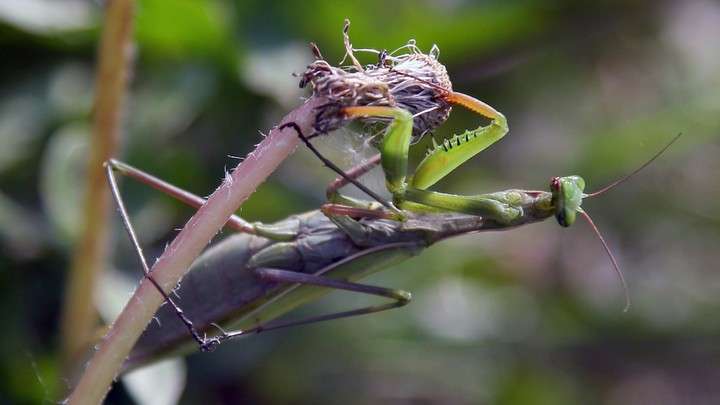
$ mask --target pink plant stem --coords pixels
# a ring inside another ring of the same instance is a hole
[[[299,139],[292,127],[280,131],[275,129],[229,174],[225,178],[220,186],[188,222],[151,269],[153,276],[166,291],[174,288],[191,264],[237,209],[297,146]],[[102,401],[130,351],[163,301],[161,296],[147,279],[143,279],[140,285],[99,345],[74,390],[68,399],[69,404],[97,404]],[[306,133],[310,133],[314,122],[314,109],[325,101],[312,98],[304,104],[287,115],[281,122],[294,122]]]

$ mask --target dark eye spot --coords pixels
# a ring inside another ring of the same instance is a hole
[[[561,210],[556,213],[556,218],[559,224],[564,227],[568,227],[568,225],[566,221],[566,216],[564,210]]]
[[[550,185],[551,191],[552,191],[556,192],[560,190],[560,178],[558,177],[554,177],[551,179],[551,183]]]

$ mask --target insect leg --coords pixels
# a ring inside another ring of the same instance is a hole
[[[377,117],[384,117],[393,119],[387,127],[380,147],[382,166],[386,176],[387,189],[393,194],[394,199],[402,200],[407,184],[407,175],[408,153],[412,136],[413,118],[410,112],[401,108],[381,106],[355,106],[343,108],[343,111],[348,118]]]
[[[299,126],[294,122],[290,122],[282,125],[278,128],[281,130],[288,127],[292,127],[296,132],[300,138],[316,157],[322,161],[324,165],[334,171],[350,183],[354,185],[369,196],[387,208],[399,214],[399,211],[387,201],[355,179],[347,176],[345,172],[320,153],[303,133]]]
[[[448,102],[462,106],[474,112],[491,119],[490,125],[484,126],[455,135],[439,144],[433,142],[433,147],[429,150],[427,155],[418,166],[412,179],[411,187],[424,190],[446,176],[462,164],[504,137],[509,130],[506,119],[502,114],[483,102],[465,94],[453,92],[445,97]]]
[[[215,337],[215,344],[241,336],[260,332],[332,320],[375,313],[404,306],[410,302],[411,294],[407,291],[363,284],[329,278],[318,274],[308,274],[285,270],[264,268],[259,268],[254,270],[258,277],[266,281],[321,287],[378,296],[394,300],[388,303],[363,307],[356,309],[309,317],[298,320],[286,321],[275,321],[253,327],[245,330],[229,331],[221,330],[221,334]]]
[[[331,218],[344,216],[356,219],[365,218],[373,218],[396,219],[395,215],[385,210],[360,207],[331,203],[326,203],[321,206],[320,209],[325,215]]]
[[[114,171],[134,179],[174,198],[194,208],[199,208],[205,203],[205,199],[178,187],[121,161],[115,159],[111,159],[106,162],[106,166]],[[228,221],[228,226],[240,232],[251,233],[255,233],[254,226],[236,215],[232,215]]]
[[[150,174],[118,160],[112,159],[105,163],[116,172],[123,174],[179,200],[194,208],[199,208],[205,203],[205,199],[178,187],[164,181]],[[297,230],[291,227],[278,227],[274,225],[269,225],[258,222],[249,223],[237,215],[232,215],[227,222],[227,226],[239,232],[259,235],[274,240],[291,240],[295,238],[297,234]]]
[[[326,190],[326,194],[328,201],[334,201],[338,193],[338,190],[350,183],[348,179],[357,179],[364,175],[378,165],[381,160],[381,154],[376,154],[366,162],[356,166],[347,171],[344,176],[339,176],[329,184]]]
[[[155,287],[167,303],[171,306],[178,317],[186,327],[193,338],[198,344],[202,350],[209,350],[208,342],[205,338],[201,336],[190,320],[186,316],[183,311],[163,289],[152,276],[145,257],[131,222],[118,188],[112,166],[109,163],[106,167],[106,174],[111,190],[113,198],[117,206],[122,218],[124,227],[130,238],[142,267],[145,275]]]

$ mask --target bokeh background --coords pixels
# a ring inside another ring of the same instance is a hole
[[[552,175],[582,174],[592,191],[640,165],[679,132],[685,135],[662,157],[628,183],[585,204],[609,242],[627,276],[633,307],[623,314],[623,292],[598,241],[585,223],[563,230],[551,221],[505,232],[466,236],[436,245],[409,262],[371,278],[370,282],[412,290],[413,304],[388,313],[269,333],[169,363],[163,372],[135,378],[133,390],[116,383],[106,403],[378,403],[612,404],[617,403],[720,403],[720,206],[720,3],[710,0],[668,1],[465,1],[459,0],[328,2],[137,0],[135,59],[123,121],[122,159],[196,193],[207,196],[238,158],[250,152],[262,135],[306,96],[291,73],[300,73],[312,58],[306,43],[314,41],[334,64],[343,57],[341,30],[344,17],[352,20],[350,33],[354,46],[393,50],[412,38],[426,51],[436,43],[456,89],[493,104],[509,118],[511,134],[435,187],[455,193],[478,193],[513,187],[545,189]],[[103,13],[103,1],[57,0],[0,0],[0,321],[0,403],[36,403],[60,400],[67,387],[60,368],[59,317],[71,251],[77,237],[93,95],[95,57]],[[241,215],[250,220],[271,221],[320,206],[330,173],[301,149],[242,208]],[[123,190],[149,255],[156,257],[193,211],[142,186],[125,182]],[[107,297],[125,296],[139,272],[118,220],[113,218],[112,261],[97,292],[100,307],[112,306]],[[319,143],[345,167],[367,154],[354,131],[346,130]],[[441,138],[479,124],[476,116],[458,109],[434,135]],[[310,314],[365,302],[345,294],[334,294],[301,312]],[[426,149],[423,143],[414,149],[416,159]],[[381,176],[368,182],[382,188]]]

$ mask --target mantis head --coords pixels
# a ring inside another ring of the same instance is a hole
[[[669,148],[682,134],[678,134],[655,155],[642,165],[631,173],[618,179],[597,191],[587,194],[584,193],[585,183],[584,179],[578,176],[554,177],[551,181],[552,202],[554,209],[556,218],[559,224],[564,227],[568,227],[574,223],[578,213],[587,221],[602,244],[616,272],[625,292],[626,306],[625,304],[624,312],[628,310],[630,305],[630,301],[628,289],[622,273],[619,266],[608,245],[591,218],[581,207],[583,198],[598,196],[612,189],[632,177],[650,164]]]
[[[569,227],[574,223],[578,212],[582,212],[581,206],[582,200],[586,195],[583,193],[585,186],[585,182],[580,176],[567,176],[565,177],[554,177],[551,181],[550,190],[551,188],[553,206],[555,207],[555,217],[560,225],[564,227]]]
[[[570,227],[575,221],[578,213],[584,217],[591,227],[601,242],[612,263],[614,269],[623,287],[625,294],[626,302],[624,312],[629,309],[630,303],[628,288],[621,270],[607,243],[590,217],[581,207],[583,198],[590,196],[597,195],[597,193],[593,193],[589,195],[584,193],[585,183],[584,179],[579,176],[568,176],[564,177],[556,177],[552,178],[550,187],[552,195],[552,203],[554,208],[556,221],[563,227]]]

